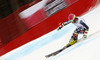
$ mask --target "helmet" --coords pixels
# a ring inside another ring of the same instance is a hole
[[[71,14],[73,13],[69,14],[68,19],[69,20],[74,20],[76,16],[74,15],[76,14]]]

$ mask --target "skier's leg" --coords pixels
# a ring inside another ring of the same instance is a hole
[[[70,40],[68,45],[72,45],[77,42],[78,38],[79,31],[77,30],[79,29],[76,29],[73,34]],[[67,45],[66,44],[66,46],[67,46]]]
[[[77,40],[78,38],[78,34],[74,33],[73,34],[69,42],[71,42],[73,40]]]

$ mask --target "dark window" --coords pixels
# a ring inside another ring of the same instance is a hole
[[[42,0],[0,0],[0,19],[5,17],[17,10],[18,8],[22,6],[32,2],[35,1],[37,3]]]

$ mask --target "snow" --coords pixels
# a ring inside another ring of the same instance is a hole
[[[73,32],[76,27],[72,24],[70,24],[66,26],[59,31],[55,30],[39,38],[24,45],[6,54],[2,56],[1,55],[1,60],[100,60],[100,20],[99,22],[100,18],[100,6],[97,7],[97,8],[92,11],[88,13],[81,17],[85,19],[87,24],[89,25],[90,29],[89,28],[88,38],[86,40],[82,40],[77,43],[74,45],[68,48],[56,56],[49,58],[45,58],[45,55],[49,54],[57,50],[58,50],[67,44]]]

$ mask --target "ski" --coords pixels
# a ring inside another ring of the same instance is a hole
[[[58,54],[70,46],[72,45],[67,45],[69,46],[64,46],[63,48],[56,51],[52,53],[45,56],[47,58],[52,57],[50,56],[54,56]]]
[[[60,49],[52,53],[45,56],[47,58],[54,56],[55,56],[67,48],[71,46],[73,46],[68,43],[67,45]],[[84,39],[85,38],[80,38],[75,44],[78,42],[83,41],[81,40],[85,40],[89,38],[95,34],[97,33],[97,32],[90,35],[86,38]]]

